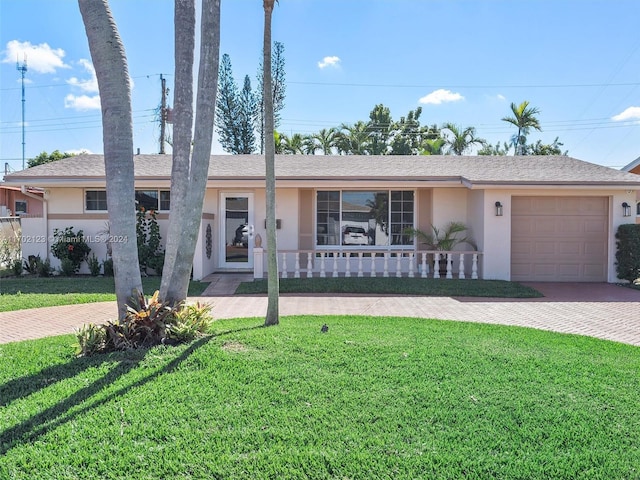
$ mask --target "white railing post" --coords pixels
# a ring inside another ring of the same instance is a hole
[[[428,275],[429,271],[429,269],[427,261],[427,253],[423,251],[422,255],[421,268],[421,277],[425,279]]]
[[[401,252],[397,252],[396,255],[396,277],[398,278],[402,276],[402,263],[403,253]]]
[[[363,252],[358,252],[358,270],[357,277],[363,277]]]
[[[371,254],[371,263],[370,276],[372,277],[376,277],[375,255],[376,255],[373,251]]]
[[[325,268],[325,252],[321,252],[320,255],[321,255],[320,260],[320,276],[321,278],[325,278],[326,277]]]
[[[414,278],[414,267],[415,259],[414,254],[415,253],[411,252],[409,254],[409,272],[408,274],[409,278]]]
[[[446,257],[447,270],[446,277],[448,279],[452,279],[452,254],[447,252]]]
[[[464,262],[464,253],[460,253],[459,256],[459,267],[458,278],[463,279],[465,279]]]
[[[435,252],[434,257],[434,277],[432,278],[440,278],[440,266],[439,268],[440,260],[440,254]]]
[[[345,277],[351,277],[351,273],[350,262],[351,252],[346,252],[345,255]]]
[[[478,257],[477,253],[474,253],[472,259],[472,273],[471,278],[474,279],[478,279],[478,272],[477,274],[478,264],[477,266]]]
[[[300,278],[300,252],[296,252],[295,255],[295,265],[294,278]]]
[[[384,258],[383,267],[383,277],[389,277],[388,266],[388,260],[389,254],[388,252],[384,252],[383,254]]]
[[[338,263],[338,254],[339,253],[335,252],[332,254],[334,255],[333,266],[333,275],[332,275],[334,278],[339,276]]]
[[[312,277],[313,277],[313,271],[312,254],[311,252],[307,252],[307,278]]]
[[[287,278],[287,272],[286,255],[288,255],[284,252],[282,252],[282,259],[281,274],[281,278]]]

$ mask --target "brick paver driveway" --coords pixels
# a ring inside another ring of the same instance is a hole
[[[343,314],[383,316],[404,316],[512,325],[591,336],[640,346],[640,291],[609,284],[527,283],[543,293],[546,297],[537,299],[505,299],[462,297],[370,296],[322,295],[285,295],[280,298],[280,312],[282,316],[299,314],[320,315]],[[67,333],[86,322],[100,323],[115,317],[116,311],[115,303],[110,302],[0,313],[0,343]],[[211,296],[198,298],[212,303],[214,318],[261,317],[266,314],[267,301],[265,296],[234,296],[209,290]]]

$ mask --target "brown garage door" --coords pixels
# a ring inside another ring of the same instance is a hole
[[[607,275],[608,197],[512,197],[511,279],[515,281],[571,281],[594,282],[606,281]]]

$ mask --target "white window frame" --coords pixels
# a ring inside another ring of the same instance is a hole
[[[352,192],[356,191],[367,192],[387,192],[389,205],[389,215],[388,222],[391,229],[391,197],[393,192],[413,192],[413,214],[412,225],[416,226],[416,205],[417,193],[415,189],[367,188],[356,189],[352,188],[329,188],[325,189],[318,189],[315,191],[314,212],[314,225],[313,229],[314,247],[316,250],[327,251],[374,250],[387,251],[391,249],[396,250],[415,250],[415,240],[406,245],[395,245],[391,244],[387,245],[342,245],[343,207],[343,191]],[[339,239],[339,243],[334,245],[320,245],[317,243],[318,237],[318,192],[339,192],[339,220],[340,226]],[[391,241],[393,233],[389,232],[389,241]]]

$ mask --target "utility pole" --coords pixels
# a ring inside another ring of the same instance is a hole
[[[167,112],[166,105],[167,90],[166,87],[166,80],[161,73],[160,75],[161,83],[161,98],[160,133],[160,147],[159,154],[165,154],[165,132]]]
[[[21,72],[22,92],[22,169],[25,170],[25,100],[25,76],[27,71],[27,67],[26,54],[25,54],[23,62],[21,66],[17,60],[16,67],[19,72]]]

